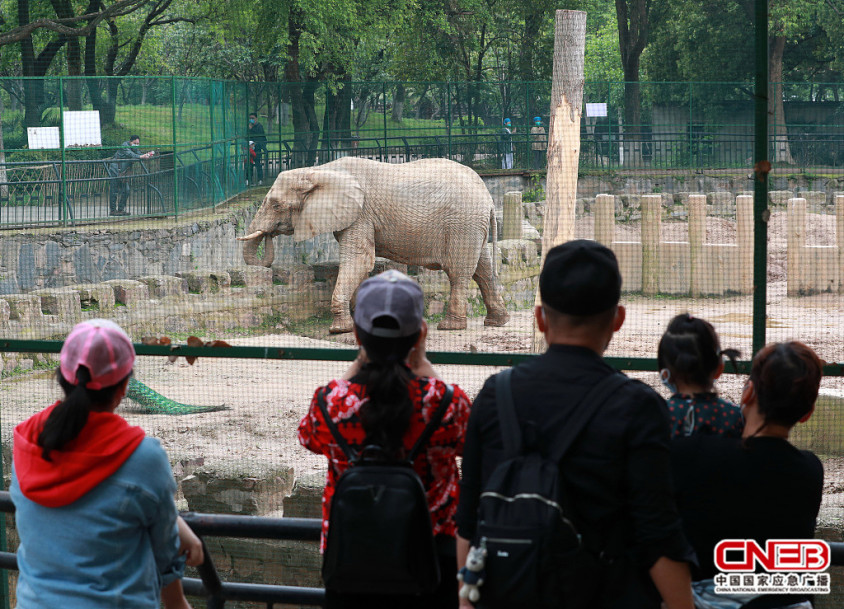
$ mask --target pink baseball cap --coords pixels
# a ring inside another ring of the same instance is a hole
[[[79,366],[86,366],[91,374],[91,380],[85,385],[89,389],[98,390],[115,385],[132,371],[135,359],[134,346],[125,331],[112,321],[104,319],[94,319],[77,324],[64,342],[60,356],[60,371],[65,380],[74,385],[78,384],[77,373]]]

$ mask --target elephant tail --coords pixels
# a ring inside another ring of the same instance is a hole
[[[493,276],[497,279],[499,270],[498,267],[498,262],[499,258],[497,250],[497,224],[495,210],[495,206],[493,205],[490,211],[490,222],[491,240],[492,246],[491,251]]]

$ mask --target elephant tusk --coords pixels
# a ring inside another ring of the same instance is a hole
[[[258,230],[251,234],[246,236],[236,238],[238,239],[236,240],[246,241],[250,241],[256,238],[261,237],[264,233],[264,231],[260,230]]]

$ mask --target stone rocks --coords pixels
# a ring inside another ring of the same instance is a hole
[[[135,280],[121,279],[117,279],[103,282],[113,288],[116,303],[129,306],[149,298],[149,291],[147,285]]]
[[[72,321],[80,315],[81,309],[81,301],[79,293],[75,290],[68,288],[63,289],[47,290],[36,291],[32,294],[40,297],[40,302],[41,312],[46,315],[55,315],[60,317],[66,321]]]
[[[223,289],[231,286],[231,278],[228,272],[224,271],[205,271],[197,270],[177,273],[177,277],[180,277],[186,280],[188,291],[192,293],[216,293]]]
[[[150,296],[157,298],[184,294],[188,292],[188,283],[184,278],[166,275],[152,275],[139,278],[138,281],[146,285]]]
[[[40,296],[26,294],[11,294],[3,296],[3,300],[8,304],[9,310],[9,319],[24,322],[31,322],[36,320],[42,316]]]
[[[109,312],[114,309],[116,302],[113,286],[100,284],[82,284],[69,287],[78,292],[80,300],[80,304],[83,311],[88,310],[94,310],[102,312]]]
[[[273,272],[270,268],[258,266],[245,266],[241,267],[233,268],[228,269],[232,286],[257,287],[267,287],[273,285]]]

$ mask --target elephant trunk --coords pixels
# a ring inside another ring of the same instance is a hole
[[[271,267],[274,259],[274,246],[271,234],[259,232],[252,238],[244,241],[243,250],[243,259],[247,265]],[[263,259],[258,257],[257,252],[259,246],[263,239],[264,245],[264,252]]]

